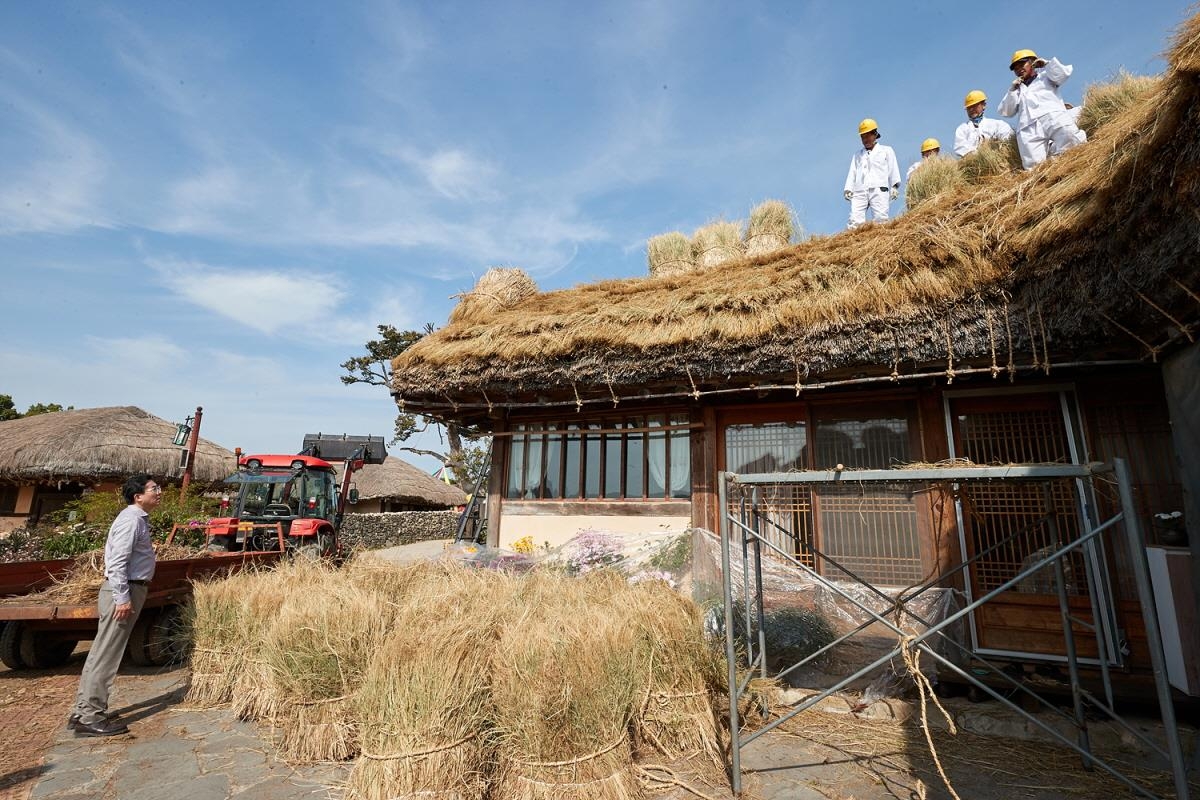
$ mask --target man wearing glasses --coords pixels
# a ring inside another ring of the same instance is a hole
[[[1010,89],[1001,102],[998,110],[1001,115],[1007,117],[1017,116],[1017,133],[1018,147],[1024,168],[1028,170],[1048,158],[1087,141],[1086,135],[1076,124],[1077,110],[1074,114],[1061,97],[1060,87],[1072,74],[1073,66],[1063,64],[1056,58],[1041,60],[1033,50],[1017,50],[1012,57],[1009,69],[1016,75]]]
[[[97,633],[85,662],[75,703],[68,724],[77,736],[109,736],[127,733],[129,727],[109,715],[108,702],[112,684],[131,633],[146,598],[149,583],[155,572],[155,555],[147,515],[160,504],[162,490],[148,475],[140,474],[129,478],[122,487],[122,495],[128,505],[112,523],[105,544],[105,579],[100,588],[98,600],[99,620]]]

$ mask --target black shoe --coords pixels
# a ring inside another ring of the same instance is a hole
[[[74,731],[75,737],[104,737],[124,734],[129,732],[128,726],[123,723],[101,719],[95,723],[89,724],[81,721],[76,721]]]
[[[69,717],[67,727],[68,730],[75,730],[80,720],[80,715],[76,713],[72,713]],[[99,715],[103,721],[112,721],[118,719],[120,715],[113,712],[104,712]]]

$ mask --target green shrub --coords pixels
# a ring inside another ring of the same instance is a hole
[[[68,530],[56,532],[44,537],[41,543],[41,549],[45,559],[67,558],[100,548],[104,546],[107,533],[107,527],[102,530],[92,526],[80,525]]]
[[[692,539],[692,534],[689,532],[673,538],[661,546],[648,560],[649,565],[657,569],[669,572],[676,573],[687,565],[691,557]]]

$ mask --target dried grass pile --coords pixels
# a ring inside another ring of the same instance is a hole
[[[580,577],[546,569],[517,576],[438,562],[398,567],[362,560],[338,571],[310,562],[292,562],[272,572],[239,575],[197,586],[191,702],[231,702],[243,715],[272,722],[283,757],[298,761],[357,758],[347,784],[347,796],[359,800],[423,796],[469,800],[498,797],[532,800],[640,798],[651,779],[635,763],[635,751],[653,749],[671,759],[703,756],[706,762],[720,761],[722,739],[712,699],[723,674],[720,657],[705,639],[698,608],[659,581],[630,585],[623,575],[602,570]]]
[[[353,800],[385,800],[389,798],[426,796],[459,800],[482,799],[487,792],[491,754],[489,715],[491,660],[510,590],[506,588],[507,579],[500,574],[459,568],[447,571],[439,581],[422,581],[410,591],[398,607],[394,627],[378,649],[355,697],[356,718],[360,733],[361,752],[348,779],[347,796]],[[486,603],[462,604],[462,598],[486,598]]]
[[[628,616],[615,615],[608,606],[589,602],[588,583],[604,579],[590,575],[579,579],[553,574],[531,575],[516,600],[523,610],[522,620],[505,628],[497,641],[492,680],[493,719],[498,761],[492,796],[515,800],[556,800],[579,797],[619,800],[640,796],[629,731],[640,693],[639,678],[645,671],[636,628]]]
[[[664,277],[693,270],[696,265],[691,243],[685,235],[677,230],[650,238],[647,245],[647,255],[650,275]]]
[[[1077,124],[1091,137],[1108,121],[1121,114],[1159,89],[1162,79],[1156,76],[1135,76],[1122,68],[1111,82],[1091,84],[1085,93]]]
[[[923,160],[920,166],[912,174],[908,180],[906,191],[906,204],[908,209],[915,208],[921,203],[941,193],[955,191],[966,185],[966,180],[956,160],[934,156]]]
[[[502,268],[496,267],[488,270],[477,282],[473,290],[462,295],[460,301],[451,311],[448,318],[450,323],[471,323],[488,321],[498,312],[512,307],[527,298],[537,294],[538,288],[535,282],[524,270],[517,268]]]
[[[230,703],[238,674],[248,655],[243,629],[245,599],[258,579],[255,571],[249,570],[213,580],[198,581],[193,584],[193,599],[186,623],[191,639],[191,676],[187,702],[200,707],[211,707]]]
[[[697,229],[693,234],[691,243],[693,257],[698,268],[709,268],[725,262],[738,259],[743,255],[740,226],[737,222],[714,221]]]
[[[262,657],[269,671],[273,713],[271,721],[277,732],[279,750],[286,760],[307,762],[345,760],[358,753],[358,739],[352,713],[354,699],[370,663],[391,624],[390,606],[376,591],[353,584],[343,575],[328,569],[314,586],[289,598],[263,639]]]
[[[724,680],[724,662],[721,656],[705,639],[699,606],[676,593],[662,581],[648,581],[616,594],[626,613],[635,623],[643,666],[641,698],[633,721],[636,737],[670,759],[688,758],[701,755],[715,764],[722,764],[723,755],[713,698]]]
[[[773,252],[789,246],[798,232],[793,213],[789,206],[778,200],[766,200],[754,208],[750,214],[745,234],[745,251],[747,256],[755,256]]]

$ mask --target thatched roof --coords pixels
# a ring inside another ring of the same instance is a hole
[[[0,422],[0,481],[24,482],[71,481],[87,484],[123,479],[132,474],[146,473],[162,481],[181,480],[180,449],[172,444],[177,426],[133,406],[122,406],[63,411]],[[236,470],[234,453],[202,437],[198,442],[193,478],[197,483],[212,483],[222,480]]]
[[[466,499],[465,493],[459,487],[449,484],[396,457],[388,456],[379,464],[367,464],[352,477],[361,500],[385,499],[400,502],[433,506],[448,507],[463,505]]]
[[[1200,14],[1181,26],[1158,90],[1098,130],[1092,140],[1032,170],[937,196],[890,223],[818,238],[769,255],[732,262],[700,273],[606,281],[532,296],[483,320],[455,321],[418,342],[394,362],[393,391],[403,408],[476,421],[493,406],[574,396],[581,406],[609,395],[631,397],[638,390],[687,398],[715,388],[775,382],[799,383],[837,374],[909,374],[936,364],[949,373],[965,364],[1023,367],[1086,360],[1146,358],[1177,341],[1200,307],[1200,143],[1192,134],[1200,124]]]

